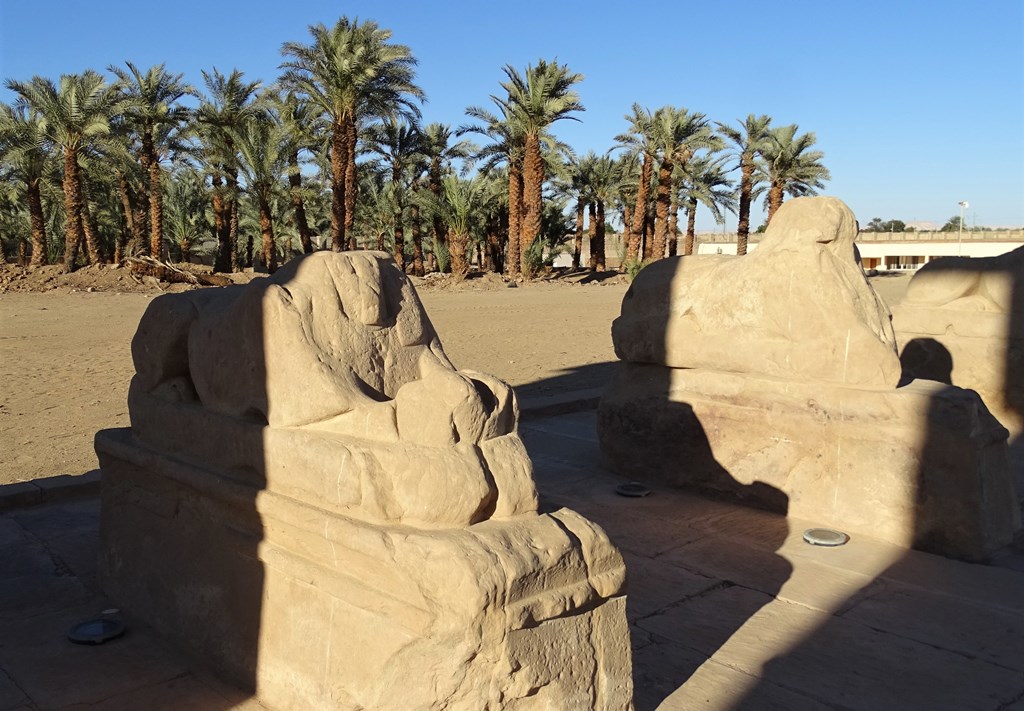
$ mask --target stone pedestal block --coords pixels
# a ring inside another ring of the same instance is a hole
[[[95,440],[103,472],[101,581],[107,593],[134,616],[139,617],[275,709],[369,709],[403,711],[410,709],[631,709],[631,667],[621,557],[598,528],[570,510],[481,523],[457,530],[427,531],[402,525],[373,525],[336,515],[315,504],[267,490],[243,471],[222,475],[167,457],[139,443],[128,430],[104,430]]]
[[[892,391],[868,390],[835,385],[645,364],[622,363],[599,408],[599,432],[602,449],[618,471],[652,483],[691,487],[746,499],[749,503],[787,511],[790,515],[837,528],[951,556],[978,561],[1010,541],[1020,522],[1006,456],[1006,430],[993,418],[975,392],[924,380]]]

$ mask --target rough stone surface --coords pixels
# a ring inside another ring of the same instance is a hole
[[[857,222],[848,207],[836,198],[798,198],[784,204],[775,216],[757,250],[743,257],[709,255],[661,260],[643,269],[624,298],[621,316],[612,325],[616,355],[623,361],[660,364],[678,368],[699,368],[879,388],[895,387],[901,374],[888,307],[878,298],[853,256]]]
[[[489,376],[456,370],[447,359],[412,287],[386,254],[312,254],[249,286],[159,297],[144,315],[132,347],[137,372],[128,395],[132,429],[101,431],[95,440],[103,471],[101,581],[109,595],[276,708],[469,709],[627,709],[632,697],[622,558],[600,528],[567,509],[539,515],[531,463],[517,431],[518,407],[510,387]]]
[[[622,315],[612,328],[616,352],[624,360],[600,402],[598,426],[603,452],[620,472],[643,481],[693,487],[904,545],[972,560],[984,559],[1010,542],[1021,523],[1006,448],[1007,433],[973,391],[924,380],[899,388],[900,367],[887,307],[875,294],[854,257],[855,222],[848,208],[835,198],[801,198],[787,203],[776,215],[759,250],[742,258],[676,258],[642,269],[623,302]]]
[[[999,257],[975,259],[949,257],[929,263],[920,269],[910,282],[905,299],[894,311],[893,316],[905,379],[926,378],[976,390],[996,417],[1015,435],[1024,432],[1024,246]]]

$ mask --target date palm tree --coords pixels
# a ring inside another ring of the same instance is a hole
[[[655,200],[656,206],[654,236],[651,256],[655,261],[664,258],[667,240],[668,220],[672,198],[672,177],[675,166],[685,164],[699,149],[718,150],[722,145],[721,139],[712,132],[708,119],[704,114],[696,112],[690,113],[687,109],[665,106],[655,111],[651,125],[652,144],[659,165]]]
[[[47,264],[45,219],[42,201],[42,186],[48,161],[47,140],[40,114],[30,107],[1,104],[0,109],[0,163],[8,166],[7,177],[20,181],[24,187],[24,197],[29,216],[31,241],[30,267]]]
[[[434,199],[440,199],[442,188],[442,180],[453,160],[468,158],[479,150],[473,143],[467,140],[453,140],[455,135],[447,124],[434,122],[423,127],[421,131],[422,143],[420,149],[427,164],[427,186]],[[445,226],[439,215],[435,214],[432,219],[432,236],[435,245],[445,240]]]
[[[450,255],[452,274],[460,280],[467,275],[469,270],[469,263],[467,259],[467,250],[474,233],[478,233],[480,229],[482,200],[484,185],[480,178],[464,179],[454,175],[448,175],[442,179],[442,198],[435,203],[434,211],[440,215],[447,228],[447,243]]]
[[[110,132],[110,117],[117,112],[116,96],[103,77],[93,70],[87,70],[80,74],[62,75],[57,86],[47,78],[36,76],[27,82],[7,80],[5,86],[18,94],[23,105],[36,111],[42,118],[42,125],[48,140],[62,151],[64,171],[63,181],[65,224],[65,268],[69,271],[74,269],[80,243],[85,243],[90,262],[96,264],[103,261],[96,235],[88,236],[83,217],[82,177],[80,163],[81,154],[100,137]]]
[[[423,141],[417,124],[398,119],[386,118],[379,123],[371,125],[366,132],[366,147],[368,152],[378,155],[383,163],[394,186],[395,210],[394,235],[395,247],[395,259],[400,269],[405,269],[404,246],[405,242],[404,223],[404,214],[408,195],[411,191],[418,161],[422,160],[422,151]],[[423,275],[422,254],[420,264],[414,266],[413,272],[418,276]]]
[[[641,239],[650,197],[650,190],[653,174],[653,166],[656,161],[653,131],[653,114],[638,103],[634,103],[630,114],[626,114],[624,118],[630,123],[630,129],[614,138],[620,147],[625,148],[630,156],[641,156],[642,160],[640,173],[637,185],[637,195],[633,214],[631,220],[629,215],[623,215],[624,225],[628,221],[629,238],[627,244],[625,258],[628,263],[638,260]]]
[[[606,205],[613,203],[618,192],[620,177],[619,167],[616,161],[607,155],[599,155],[591,152],[581,160],[582,170],[586,180],[588,202],[592,207],[591,214],[592,226],[590,247],[590,268],[599,272],[606,270]]]
[[[236,247],[239,224],[238,187],[238,157],[233,135],[242,124],[258,112],[254,102],[261,82],[248,82],[243,79],[244,73],[236,69],[226,76],[214,68],[211,72],[202,72],[209,96],[198,106],[197,117],[203,147],[202,158],[210,174],[213,188],[213,206],[215,227],[218,237],[218,248],[214,270],[223,272],[236,271],[238,267]]]
[[[262,240],[260,253],[263,264],[270,273],[276,271],[278,264],[272,207],[276,195],[280,190],[282,179],[288,169],[290,150],[290,136],[277,117],[269,111],[264,110],[246,118],[230,132],[239,157],[239,167],[245,182],[244,191],[250,195],[258,210],[259,226]]]
[[[820,162],[824,156],[823,152],[809,149],[816,143],[816,136],[812,131],[797,136],[798,126],[793,124],[772,129],[769,138],[761,152],[764,174],[769,185],[766,201],[768,224],[783,202],[785,193],[795,197],[817,195],[817,189],[824,188],[824,182],[831,178],[829,170]]]
[[[507,257],[504,261],[506,274],[513,277],[519,275],[521,266],[520,248],[523,214],[523,161],[525,153],[525,136],[521,125],[508,111],[507,107],[501,106],[502,118],[476,105],[466,108],[466,115],[482,123],[462,126],[458,130],[459,135],[471,132],[489,137],[493,142],[480,148],[473,157],[475,161],[481,162],[480,171],[486,175],[504,163],[506,167],[508,186],[508,220]]]
[[[389,42],[393,33],[370,21],[360,23],[342,16],[331,29],[322,24],[310,26],[311,44],[285,42],[280,52],[289,59],[280,65],[285,71],[280,80],[284,85],[304,96],[329,119],[332,187],[332,249],[338,251],[351,246],[345,236],[353,224],[357,182],[356,163],[358,132],[368,117],[399,114],[418,120],[420,112],[413,100],[423,100],[424,92],[414,83],[416,60],[407,46]]]
[[[750,208],[753,198],[752,192],[755,186],[755,171],[756,159],[769,140],[771,117],[765,115],[757,116],[750,114],[744,121],[740,121],[740,129],[716,121],[719,133],[731,143],[741,174],[739,189],[737,240],[737,255],[743,255],[747,253],[750,225]]]
[[[170,153],[170,143],[174,138],[175,130],[188,119],[190,111],[177,101],[186,96],[199,96],[195,88],[183,81],[183,74],[174,75],[166,71],[164,64],[156,65],[143,72],[131,62],[126,62],[127,71],[116,66],[107,67],[118,79],[115,86],[122,99],[122,116],[140,137],[139,161],[148,173],[148,190],[150,214],[150,229],[149,252],[159,259],[163,249],[163,197],[161,159],[162,154]]]
[[[572,113],[586,110],[572,87],[583,80],[583,75],[570,72],[567,65],[560,65],[555,61],[539,60],[536,66],[528,65],[523,75],[509,64],[502,68],[508,80],[500,84],[508,95],[506,99],[491,98],[504,109],[505,114],[519,125],[523,140],[523,217],[519,248],[522,271],[527,277],[531,276],[526,254],[541,230],[543,184],[545,180],[543,155],[541,149],[542,135],[554,122],[565,119],[578,120]]]
[[[270,97],[272,104],[289,138],[288,151],[288,178],[290,189],[290,200],[295,223],[303,253],[313,252],[312,234],[306,213],[306,207],[303,193],[300,154],[305,150],[310,150],[315,144],[315,132],[319,127],[312,107],[309,102],[301,99],[293,91],[274,92]]]
[[[208,201],[204,177],[195,167],[186,167],[172,173],[166,189],[166,218],[169,240],[178,249],[178,258],[183,262],[189,262],[193,244],[209,231],[207,213]]]
[[[680,198],[687,212],[687,227],[683,255],[692,255],[695,247],[695,216],[699,204],[706,206],[711,212],[717,224],[724,224],[724,210],[736,211],[733,184],[728,178],[728,156],[712,154],[698,157],[687,162],[681,172]]]

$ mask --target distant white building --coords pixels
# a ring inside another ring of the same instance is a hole
[[[875,269],[883,271],[912,271],[937,258],[948,256],[959,256],[976,258],[999,256],[1024,245],[1024,230],[1006,231],[964,232],[961,238],[956,232],[859,233],[856,243],[865,269]],[[697,254],[736,254],[736,236],[717,233],[713,235],[698,235]],[[757,242],[749,242],[748,252],[755,251]]]

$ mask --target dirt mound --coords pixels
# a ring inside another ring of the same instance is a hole
[[[12,264],[0,264],[0,294],[10,292],[39,292],[56,291],[65,293],[82,292],[147,293],[174,293],[201,287],[189,284],[167,284],[154,277],[139,277],[132,274],[125,268],[119,265],[96,265],[81,268],[68,274],[62,265],[53,265],[31,268],[20,267]],[[209,267],[187,264],[175,264],[176,268],[199,274],[211,274]],[[249,272],[226,275],[235,283],[246,283],[259,275]]]

